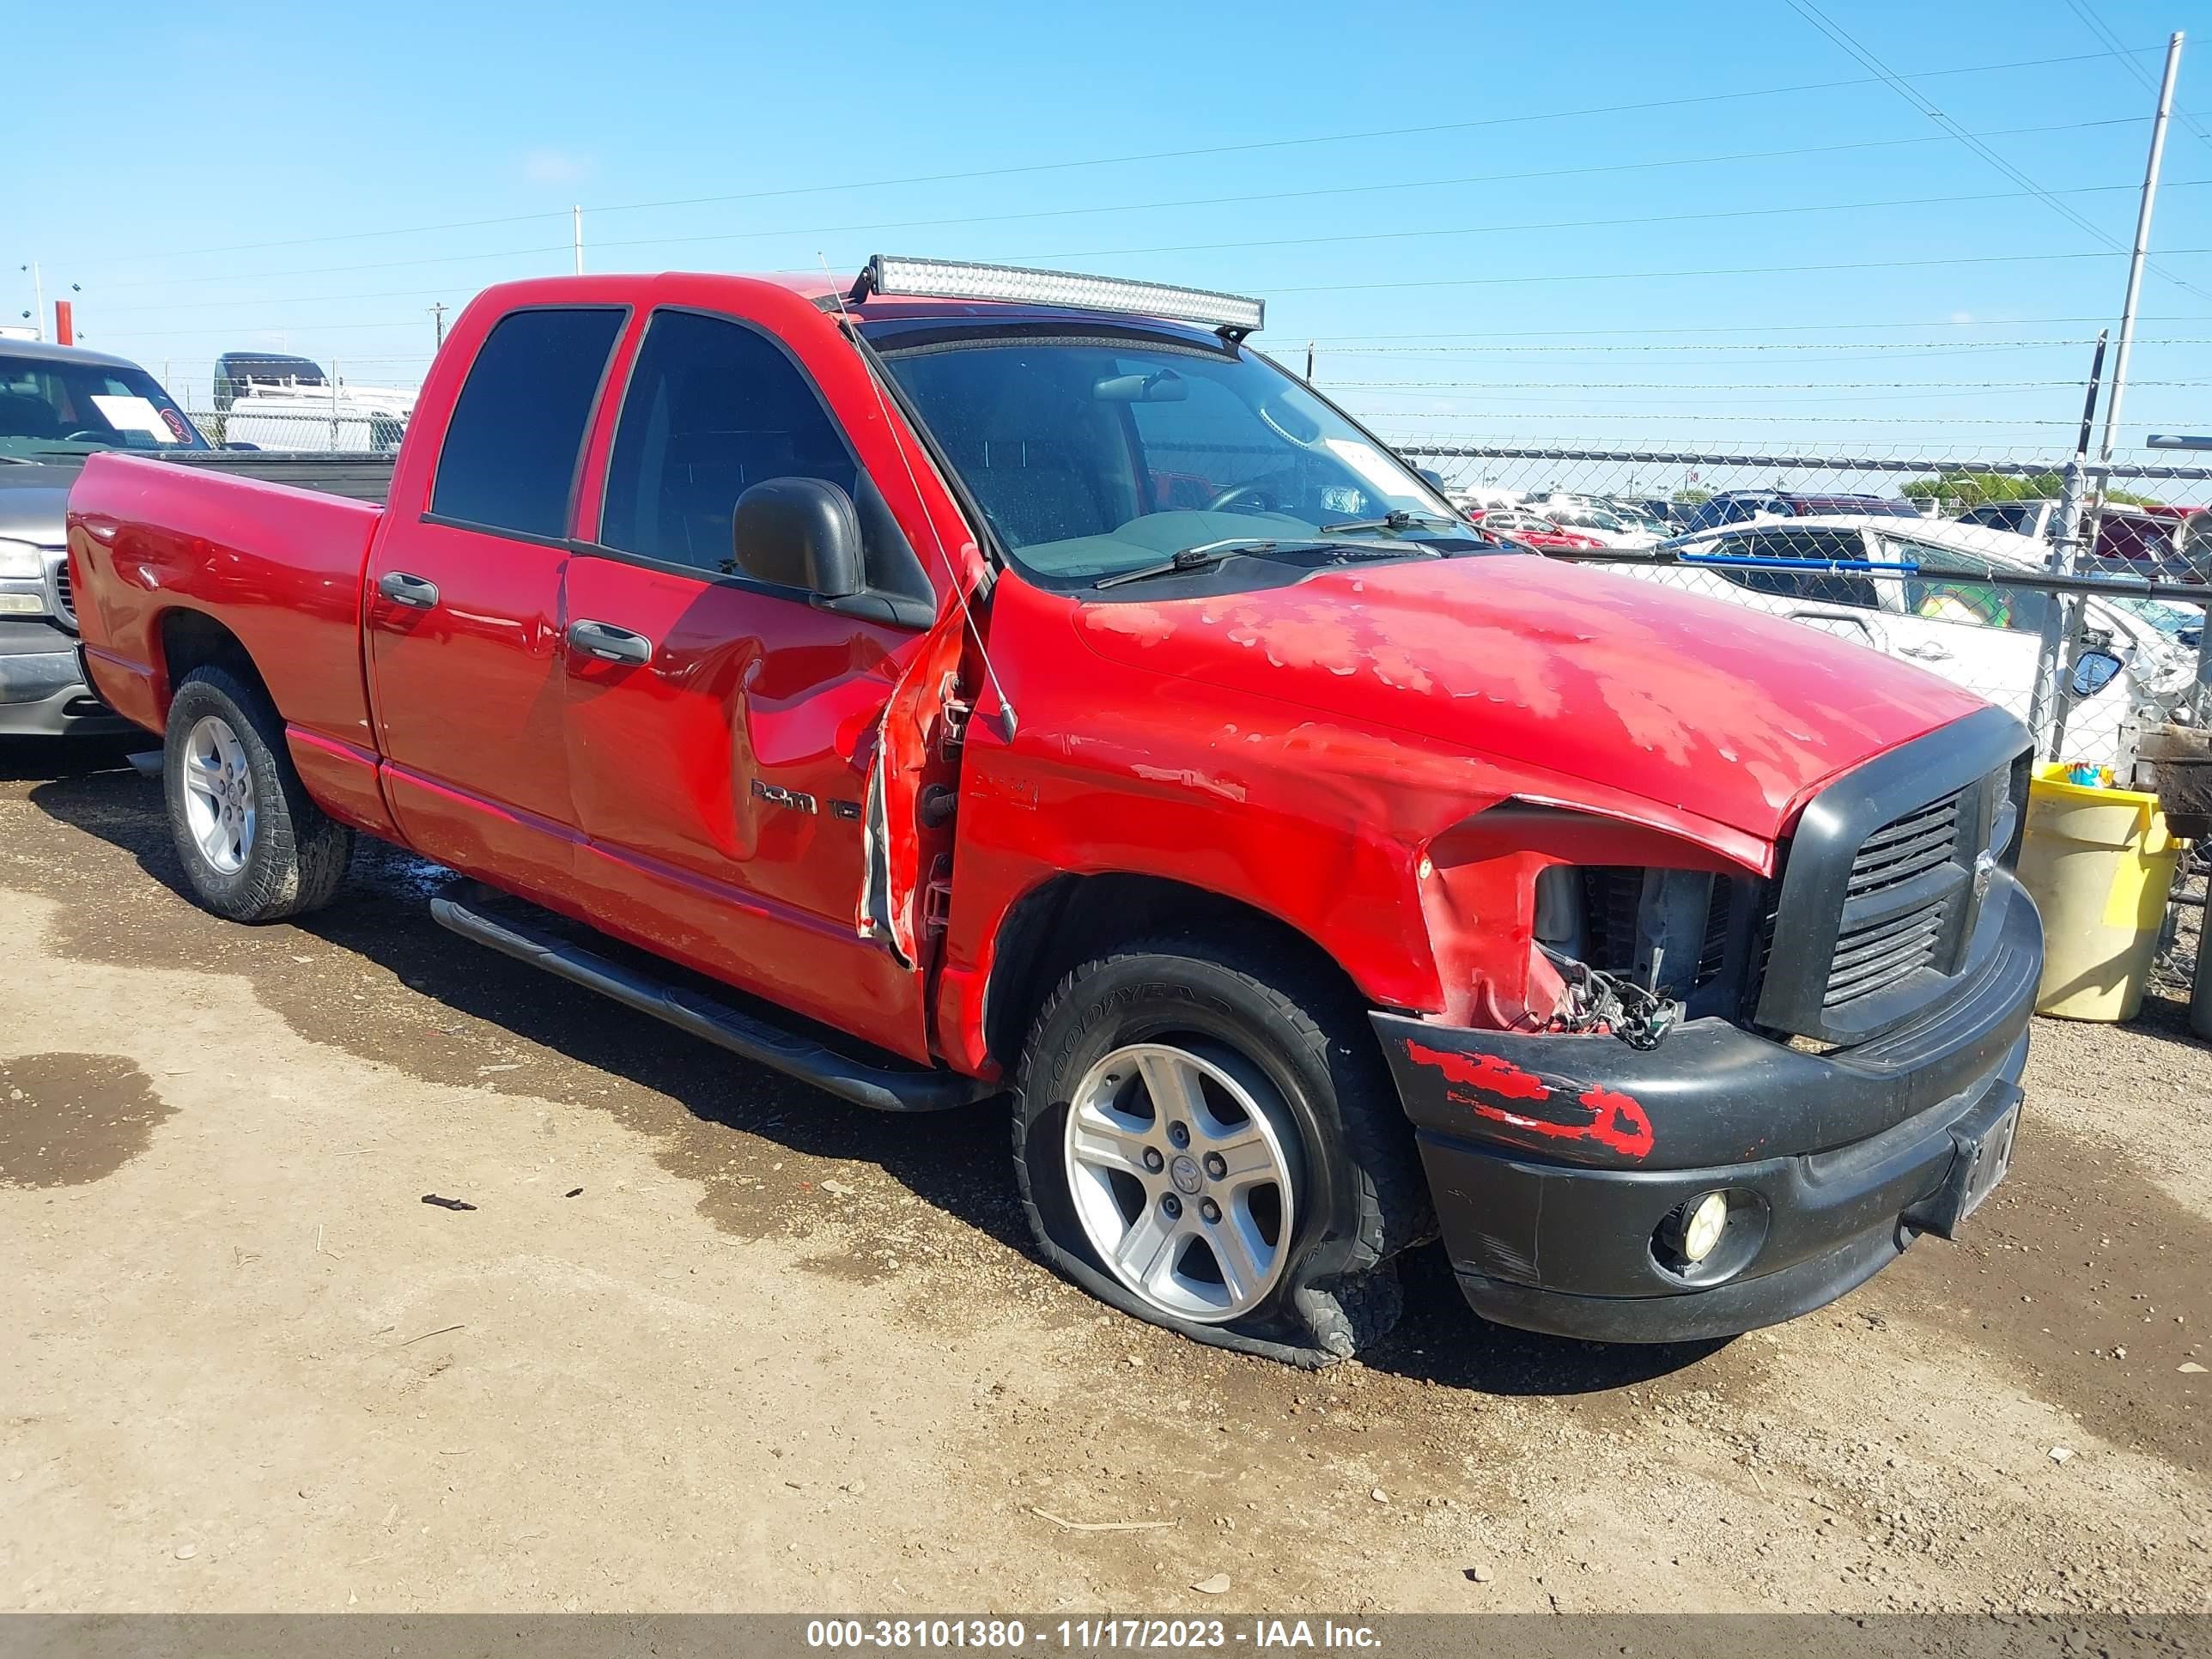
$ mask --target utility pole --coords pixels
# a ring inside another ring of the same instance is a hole
[[[2146,259],[2166,139],[2185,35],[2179,30],[2171,34],[2149,146],[2129,270],[2111,392],[2107,404],[2100,458],[2109,463],[2114,447],[2133,344],[2142,277]]]
[[[2115,447],[2135,334],[2142,280],[2146,260],[2166,141],[2185,34],[2178,30],[2170,35],[2142,186],[2112,380],[2086,526],[2072,520],[2063,507],[2052,565],[2059,574],[2072,574],[2080,550],[2094,557],[2111,483],[2110,465]],[[2069,645],[2079,629],[2083,601],[2077,595],[2060,601],[2052,610],[2062,614],[2063,634],[2057,644],[2058,660],[2054,667],[2047,758],[2057,759],[2064,738],[2067,709],[2063,684],[2059,680]]]
[[[444,334],[443,316],[447,307],[441,302],[435,302],[429,308],[434,319],[434,346],[441,350]]]
[[[572,205],[573,244],[574,254],[574,271],[578,276],[585,273],[580,204]]]
[[[45,307],[41,271],[39,263],[35,260],[22,268],[32,276],[34,291],[34,305],[32,315],[35,337],[42,341],[45,339]]]

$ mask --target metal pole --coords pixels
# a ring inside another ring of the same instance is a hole
[[[579,204],[572,206],[573,245],[574,252],[574,272],[579,276],[584,274],[583,234],[581,222],[581,210]]]
[[[1305,379],[1310,385],[1314,378],[1316,365],[1316,354],[1315,343],[1310,340],[1306,350]]]
[[[435,348],[441,350],[443,339],[443,314],[447,308],[442,302],[435,302],[430,308],[434,319],[434,343]]]
[[[2111,393],[2107,406],[2100,459],[2109,461],[2113,451],[2132,349],[2141,284],[2148,249],[2166,139],[2185,35],[2178,30],[2170,36],[2157,108],[2149,145],[2130,267]]]
[[[332,359],[330,369],[331,435],[329,447],[333,452],[340,449],[339,396],[340,376],[340,365],[337,360]]]
[[[46,338],[45,331],[45,306],[40,264],[34,259],[29,268],[33,279],[34,296],[33,325],[35,337],[42,341]]]
[[[2178,30],[2170,36],[2148,150],[2126,287],[2111,395],[2108,400],[2099,459],[2109,463],[2115,446],[2132,349],[2142,278],[2146,260],[2165,143],[2185,34]],[[2094,552],[2111,482],[2107,475],[2102,478],[2092,505],[2087,544]]]
[[[2075,450],[2063,470],[2061,494],[2054,523],[2049,570],[2055,578],[2072,576],[2087,470],[2085,465],[2101,380],[2109,331],[2101,331],[2095,344]],[[2032,691],[2029,724],[2039,759],[2052,759],[2063,735],[2061,682],[2070,628],[2065,603],[2053,603],[2045,611],[2037,672]]]

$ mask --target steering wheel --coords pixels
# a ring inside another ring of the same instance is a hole
[[[1258,483],[1246,483],[1228,487],[1217,493],[1208,502],[1205,510],[1210,512],[1244,511],[1249,512],[1270,512],[1277,510],[1273,495]]]

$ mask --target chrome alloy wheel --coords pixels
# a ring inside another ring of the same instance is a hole
[[[1294,1233],[1294,1164],[1276,1126],[1288,1113],[1257,1070],[1222,1051],[1164,1042],[1144,1042],[1116,1048],[1089,1068],[1073,1095],[1065,1132],[1065,1166],[1076,1211],[1088,1241],[1115,1278],[1151,1307],[1177,1318],[1208,1323],[1225,1322],[1249,1312],[1264,1300],[1281,1277]]]
[[[217,872],[228,875],[241,870],[252,851],[256,823],[255,793],[246,753],[233,727],[220,716],[208,714],[191,727],[184,746],[183,788],[187,827],[201,854]]]

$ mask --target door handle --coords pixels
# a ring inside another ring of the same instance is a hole
[[[416,609],[428,609],[435,606],[439,599],[439,590],[435,583],[402,571],[390,571],[379,577],[378,590],[384,597],[396,604]]]
[[[570,625],[566,635],[572,647],[601,661],[641,666],[650,662],[653,649],[652,642],[643,635],[601,622],[580,619]]]

